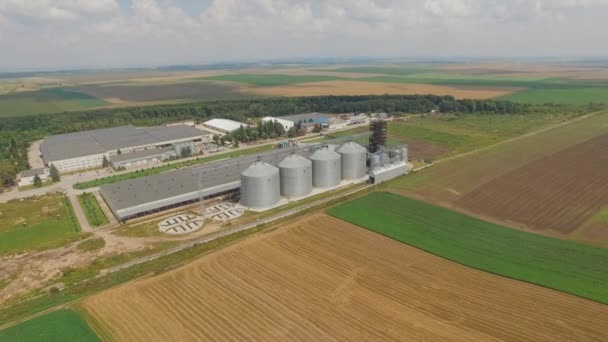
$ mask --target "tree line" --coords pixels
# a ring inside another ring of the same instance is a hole
[[[141,126],[158,125],[178,120],[193,119],[199,122],[216,117],[220,117],[239,121],[266,116],[281,116],[309,112],[349,113],[356,112],[418,113],[422,113],[437,110],[446,113],[483,113],[506,114],[555,113],[590,110],[594,105],[578,106],[551,104],[536,105],[497,100],[484,100],[456,99],[451,96],[417,95],[382,95],[380,96],[329,96],[227,100],[221,100],[191,103],[103,109],[16,117],[6,117],[0,120],[0,180],[4,186],[11,184],[16,173],[29,167],[27,160],[27,148],[31,142],[49,135],[132,124]],[[237,141],[261,139],[267,134],[273,133],[257,129],[258,138],[252,131],[237,133]]]

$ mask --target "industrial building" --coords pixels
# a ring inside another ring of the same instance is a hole
[[[123,168],[127,168],[143,164],[150,162],[165,161],[178,156],[178,151],[171,147],[166,147],[162,148],[152,148],[135,152],[122,154],[113,155],[109,157],[109,162],[114,169]]]
[[[229,133],[234,131],[238,129],[242,126],[244,127],[248,125],[237,121],[226,119],[218,119],[216,118],[203,122],[203,126],[210,129],[218,131],[224,133]]]
[[[100,186],[100,193],[116,217],[122,222],[134,218],[214,197],[240,191],[240,203],[253,210],[264,210],[280,204],[282,199],[297,199],[344,185],[346,181],[355,182],[367,179],[367,171],[368,153],[366,148],[352,141],[346,141],[338,145],[316,144],[290,149],[267,152],[259,155],[236,158],[226,161],[219,161],[199,166],[172,171],[136,179]],[[403,170],[407,171],[403,157],[407,158],[407,148],[401,147],[372,155],[370,174],[372,182],[380,182],[400,174]]]
[[[286,131],[287,131],[295,125],[293,121],[287,120],[281,118],[271,117],[264,117],[263,119],[262,117],[262,122],[273,122],[275,121],[282,125],[285,130]]]
[[[184,146],[193,146],[198,143],[208,142],[212,139],[213,133],[182,125],[166,127],[162,126],[137,128],[129,124],[125,126],[56,135],[47,137],[40,145],[40,153],[46,166],[54,165],[60,172],[69,172],[93,168],[102,166],[103,157],[110,158],[116,155],[138,152],[150,149],[170,147],[177,151]]]
[[[42,182],[50,178],[50,172],[48,168],[36,168],[38,169],[23,170],[18,176],[18,186],[21,187],[26,186],[33,185],[35,177],[38,176]]]

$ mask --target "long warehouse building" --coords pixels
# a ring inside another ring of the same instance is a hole
[[[170,147],[177,150],[183,145],[192,146],[196,143],[211,141],[213,134],[209,132],[185,125],[169,126],[143,127],[139,128],[129,125],[117,127],[56,135],[47,137],[40,145],[40,152],[46,166],[54,165],[61,172],[69,172],[98,167],[102,166],[103,157],[109,158],[118,154],[142,151],[148,149]]]
[[[117,219],[122,222],[139,217],[192,203],[199,201],[201,197],[208,198],[222,195],[239,189],[241,185],[241,173],[255,161],[260,160],[270,164],[275,165],[292,153],[293,149],[267,152],[256,156],[247,156],[225,161],[219,161],[199,166],[195,166],[130,180],[100,186],[100,193]],[[320,144],[298,148],[297,154],[307,158]]]

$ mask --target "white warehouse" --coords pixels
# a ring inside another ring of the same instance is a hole
[[[279,118],[271,117],[264,117],[263,119],[262,117],[262,122],[270,122],[275,121],[282,125],[285,130],[286,131],[287,131],[292,127],[295,125],[293,121]]]
[[[195,142],[206,142],[211,140],[213,134],[209,132],[183,125],[166,127],[162,126],[137,128],[131,125],[118,127],[57,135],[48,137],[40,144],[40,152],[46,166],[53,165],[62,173],[94,168],[102,166],[103,157],[109,158],[120,153],[128,153],[141,151],[152,148],[160,148],[182,143]]]
[[[247,125],[243,123],[237,121],[226,119],[219,119],[215,118],[217,119],[212,119],[204,122],[203,125],[204,127],[224,133],[229,133],[234,131],[240,128],[241,126],[246,127]]]

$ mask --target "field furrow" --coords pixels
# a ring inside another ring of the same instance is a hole
[[[315,214],[270,233],[259,235],[204,257],[179,269],[117,288],[89,299],[85,305],[93,319],[105,322],[112,337],[119,341],[143,340],[147,341],[244,340],[252,341],[371,340],[487,341],[510,340],[519,341],[608,340],[608,306],[532,285],[474,270],[426,253],[380,235],[321,214]]]

